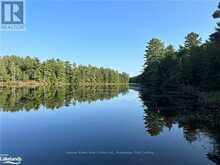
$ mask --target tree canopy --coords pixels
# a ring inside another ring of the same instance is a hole
[[[124,73],[120,73],[117,71],[107,68],[100,67],[100,68],[90,65],[86,66],[73,64],[67,61],[66,62],[58,59],[51,59],[41,62],[38,58],[25,57],[21,57],[13,55],[9,56],[4,56],[0,57],[0,82],[15,81],[35,81],[49,83],[57,83],[80,84],[86,84],[103,83],[107,84],[108,83],[127,83],[129,78],[128,74]]]
[[[166,46],[160,39],[156,38],[151,39],[147,44],[145,51],[145,60],[143,72],[140,76],[138,76],[131,80],[131,82],[137,81],[142,82],[143,85],[149,88],[154,88],[160,90],[174,88],[179,88],[192,87],[202,91],[209,90],[220,90],[220,22],[217,22],[216,32],[210,35],[210,39],[204,43],[202,43],[202,40],[198,33],[192,32],[186,35],[185,39],[184,44],[180,46],[178,50],[174,50],[174,46],[170,45]],[[220,19],[220,2],[218,8],[213,14],[213,18]]]

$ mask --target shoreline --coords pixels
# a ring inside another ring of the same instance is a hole
[[[56,83],[58,82],[53,83],[33,81],[11,81],[7,82],[0,82],[0,87],[38,87],[54,85],[57,86],[64,86],[68,85],[79,86],[107,86],[124,85],[129,85],[129,83],[81,83],[77,84],[65,83]]]

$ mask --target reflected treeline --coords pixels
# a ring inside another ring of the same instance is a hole
[[[101,100],[109,100],[114,97],[118,96],[120,94],[126,94],[128,90],[128,86],[124,85],[114,86],[86,86],[77,88],[72,86],[53,86],[35,87],[31,87],[27,88],[27,87],[18,88],[14,87],[6,88],[0,88],[0,110],[4,112],[10,112],[23,111],[38,110],[42,106],[52,110],[65,106],[73,105],[79,102],[86,102],[90,103],[94,101]]]
[[[207,149],[207,157],[211,160],[217,164],[220,164],[220,108],[219,103],[215,102],[215,101],[207,103],[203,97],[192,93],[194,92],[186,92],[168,91],[164,92],[160,91],[154,92],[152,93],[146,89],[142,89],[140,92],[140,97],[144,103],[145,109],[145,114],[144,118],[146,130],[148,134],[152,136],[156,136],[160,134],[165,128],[171,129],[175,125],[177,125],[184,130],[183,131],[185,139],[190,143],[202,139],[199,137],[207,137],[210,141],[211,149],[209,145],[206,149]],[[208,98],[211,100],[216,100],[212,98]]]

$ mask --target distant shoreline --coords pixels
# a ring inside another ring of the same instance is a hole
[[[54,82],[54,83],[39,81],[10,81],[6,82],[0,82],[0,87],[37,87],[53,85],[58,86],[72,85],[75,86],[106,86],[113,85],[111,86],[116,85],[128,85],[128,83],[81,83],[77,84],[65,83]]]

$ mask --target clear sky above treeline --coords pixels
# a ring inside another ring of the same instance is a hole
[[[172,43],[176,47],[183,43],[185,34],[193,31],[199,33],[204,40],[208,39],[208,35],[214,31],[215,26],[215,22],[212,18],[212,14],[217,7],[218,0],[166,0],[124,1],[105,1],[97,0],[93,1],[55,0],[26,0],[26,31],[22,32],[0,32],[0,55],[13,54],[24,56],[35,56],[42,60],[50,58],[59,58],[63,60],[68,60],[80,64],[89,64],[113,68],[118,70],[127,72],[132,76],[139,74],[143,64],[144,50],[147,41],[154,37],[158,37],[167,44]]]

